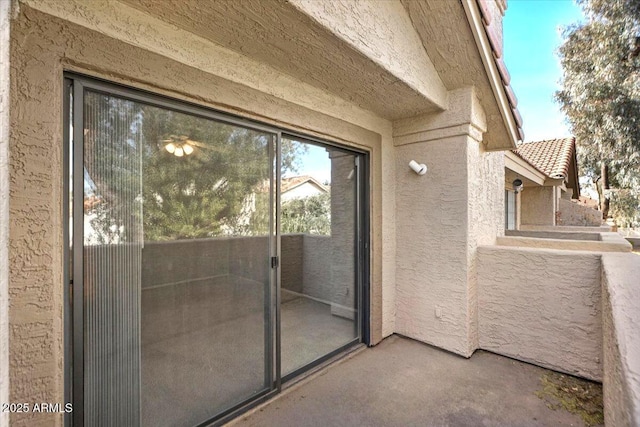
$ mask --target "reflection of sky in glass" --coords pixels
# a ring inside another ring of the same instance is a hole
[[[331,162],[329,158],[329,154],[326,149],[321,147],[306,143],[307,151],[299,155],[296,171],[286,171],[283,175],[284,178],[296,176],[309,175],[321,183],[330,183],[331,179]]]

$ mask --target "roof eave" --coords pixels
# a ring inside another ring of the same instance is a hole
[[[513,151],[505,151],[505,168],[509,169],[518,174],[541,186],[545,183],[547,176],[536,168],[523,158],[519,156]]]
[[[510,146],[504,147],[497,147],[497,149],[509,150],[517,148],[517,143],[521,138],[513,111],[510,106],[508,97],[497,66],[493,58],[493,54],[491,48],[476,1],[477,0],[461,0],[468,21],[479,52],[500,112],[509,137]]]

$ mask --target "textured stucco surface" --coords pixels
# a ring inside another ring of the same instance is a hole
[[[397,191],[396,200],[397,239],[396,258],[396,332],[468,357],[478,346],[477,311],[476,249],[479,244],[493,244],[497,235],[503,234],[503,201],[504,163],[503,154],[487,152],[482,141],[483,132],[486,128],[486,115],[474,88],[463,88],[450,92],[450,109],[445,112],[394,121],[394,143],[397,147],[396,170]],[[428,168],[426,175],[418,177],[408,166],[410,159],[426,164]]]
[[[599,227],[565,226],[555,226],[533,225],[522,225],[521,230],[541,231],[558,232],[586,232],[588,233],[595,232],[599,233],[604,232],[610,232],[612,227],[605,225]]]
[[[340,37],[342,39],[396,77],[400,81],[406,84],[440,107],[447,107],[447,91],[425,50],[419,37],[413,28],[410,18],[399,2],[395,1],[376,2],[362,1],[332,1],[318,2],[314,0],[288,0],[294,5]]]
[[[478,246],[494,244],[497,238],[504,234],[504,193],[503,189],[504,175],[504,155],[500,152],[486,152],[483,145],[477,143],[468,145],[467,158],[469,174],[468,181],[468,236],[467,249],[469,276],[468,305],[469,317],[469,355],[478,348],[479,342],[478,319],[478,297],[477,250]]]
[[[572,201],[561,198],[559,201],[558,211],[559,210],[557,225],[576,226],[598,226],[602,224],[602,212],[586,206],[580,205]]]
[[[521,204],[520,215],[521,213],[521,226],[528,225],[547,225],[552,226],[556,225],[555,219],[556,203],[554,196],[554,187],[549,186],[545,187],[527,187],[522,191],[520,200]]]
[[[564,231],[554,231],[520,230],[505,230],[505,236],[515,236],[539,238],[560,239],[577,240],[600,241],[600,234],[593,232],[580,232],[576,231],[572,232]]]
[[[386,203],[393,203],[393,178],[394,164],[383,158],[382,146],[391,147],[391,124],[333,95],[318,95],[317,111],[299,104],[312,105],[318,91],[302,82],[294,82],[276,97],[267,93],[280,90],[280,77],[285,80],[292,78],[252,67],[250,81],[259,80],[265,91],[259,91],[194,67],[182,65],[163,56],[39,12],[23,3],[12,25],[11,64],[11,149],[13,154],[10,167],[11,217],[10,242],[10,338],[14,344],[11,349],[10,400],[61,402],[63,394],[62,271],[62,157],[62,71],[66,69],[90,74],[290,128],[370,150],[371,164],[371,305],[372,341],[376,344],[382,337],[382,322],[391,322],[393,307],[386,301],[382,304],[383,293],[393,302],[394,282],[393,267],[386,269],[394,262],[393,243],[393,210],[382,211],[382,194]],[[26,416],[12,415],[12,425],[60,424],[61,414],[30,414]],[[129,17],[124,35],[144,39],[156,30],[146,25],[137,26],[133,17]],[[115,17],[90,15],[88,19],[97,27],[115,25]],[[171,43],[164,39],[164,49],[185,53],[180,39]],[[230,59],[221,52],[216,58],[218,65]],[[385,326],[385,334],[391,331],[390,323]],[[226,68],[240,65],[226,62]],[[347,117],[350,122],[334,118]],[[239,67],[238,72],[248,71]]]
[[[602,258],[603,325],[604,335],[604,404],[606,425],[627,427],[640,425],[640,338],[638,334],[640,327],[640,257],[634,254],[604,254]]]
[[[448,137],[466,134],[470,135],[477,140],[482,140],[482,133],[487,130],[486,117],[475,89],[471,87],[465,87],[449,92],[449,107],[446,111],[415,116],[394,121],[393,126],[394,143],[396,146],[441,139]]]
[[[504,161],[503,154],[486,152],[481,138],[487,127],[486,115],[474,88],[463,88],[450,92],[450,109],[445,112],[394,121],[394,143],[397,147],[396,169],[397,185],[396,205],[397,209],[396,332],[435,345],[468,357],[478,346],[477,309],[476,250],[478,244],[493,244],[497,235],[503,233],[503,201]],[[427,175],[418,176],[407,167],[410,160],[427,163]]]
[[[368,108],[385,118],[395,118],[446,107],[446,90],[414,31],[407,31],[411,26],[408,16],[397,2],[384,2],[374,5],[367,2],[312,2],[298,1],[267,2],[256,0],[237,2],[202,2],[195,0],[166,0],[160,3],[152,0],[122,0],[128,5],[157,18],[282,71],[298,79],[310,82],[314,86],[338,95],[358,105]],[[364,39],[371,29],[375,29],[375,37]],[[381,98],[379,92],[385,92],[386,96]]]
[[[401,0],[411,19],[416,30],[421,38],[425,49],[445,85],[450,91],[466,87],[475,87],[483,108],[486,114],[487,131],[484,137],[488,150],[513,148],[502,116],[499,110],[470,27],[463,8],[460,2],[454,1],[429,0],[421,1]],[[439,18],[433,20],[434,15]]]
[[[9,245],[9,222],[5,219],[9,218],[9,119],[9,78],[10,74],[9,63],[9,46],[11,1],[1,1],[0,6],[0,403],[9,402],[9,305],[8,301],[9,275],[8,253]],[[0,415],[0,426],[4,427],[9,425],[9,414],[2,411]]]
[[[468,136],[459,136],[435,141],[404,145],[397,148],[396,170],[397,184],[396,203],[397,207],[396,306],[396,332],[403,335],[464,355],[468,355],[468,268],[467,159]],[[429,169],[426,175],[418,176],[407,166],[411,159],[426,163]]]
[[[601,277],[600,254],[542,249],[487,247],[479,248],[478,268],[480,348],[552,369],[595,380],[602,380],[602,328],[600,275]]]
[[[499,237],[497,241],[497,245],[504,246],[557,249],[562,250],[590,251],[599,252],[631,252],[631,245],[622,238],[611,241],[570,240],[561,239],[528,237],[507,236],[505,237]]]

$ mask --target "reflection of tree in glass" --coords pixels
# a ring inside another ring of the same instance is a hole
[[[270,175],[269,142],[272,137],[268,134],[222,123],[207,119],[101,95],[88,93],[85,99],[85,161],[87,173],[86,181],[91,188],[90,197],[100,202],[91,204],[92,226],[99,236],[102,243],[132,241],[142,225],[145,240],[167,240],[191,238],[202,238],[235,233],[242,228],[242,234],[256,235],[268,233],[268,203],[255,204],[250,208],[266,210],[261,216],[247,213],[248,203],[256,199],[256,194],[267,191]],[[187,155],[178,156],[165,150],[167,140],[186,137],[192,143],[193,150]],[[283,143],[283,169],[295,170],[296,149],[291,143]]]
[[[145,145],[143,168],[144,227],[146,240],[166,240],[186,238],[211,237],[223,234],[225,224],[233,224],[241,212],[247,196],[252,193],[255,186],[269,178],[268,144],[270,137],[262,133],[201,118],[147,106],[144,110],[143,130]],[[162,142],[170,135],[188,135],[189,139],[199,142],[191,155],[178,157],[166,151]],[[268,232],[265,228],[253,230],[257,235]]]
[[[85,97],[84,131],[85,145],[84,161],[85,173],[84,181],[85,191],[84,206],[91,230],[85,229],[85,238],[94,243],[115,243],[140,241],[142,232],[141,225],[140,182],[140,150],[141,138],[140,127],[141,109],[139,104],[95,93],[88,92]]]
[[[282,233],[305,233],[321,235],[331,235],[331,197],[329,193],[325,193],[303,198],[295,198],[282,203],[281,216],[282,216],[281,229]]]

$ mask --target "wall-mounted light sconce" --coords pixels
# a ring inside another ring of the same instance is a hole
[[[422,175],[426,174],[427,170],[427,166],[424,164],[420,164],[415,161],[416,160],[412,160],[409,162],[409,166],[417,175]]]
[[[523,181],[520,179],[515,179],[512,184],[514,192],[516,194],[522,191],[523,189]]]

